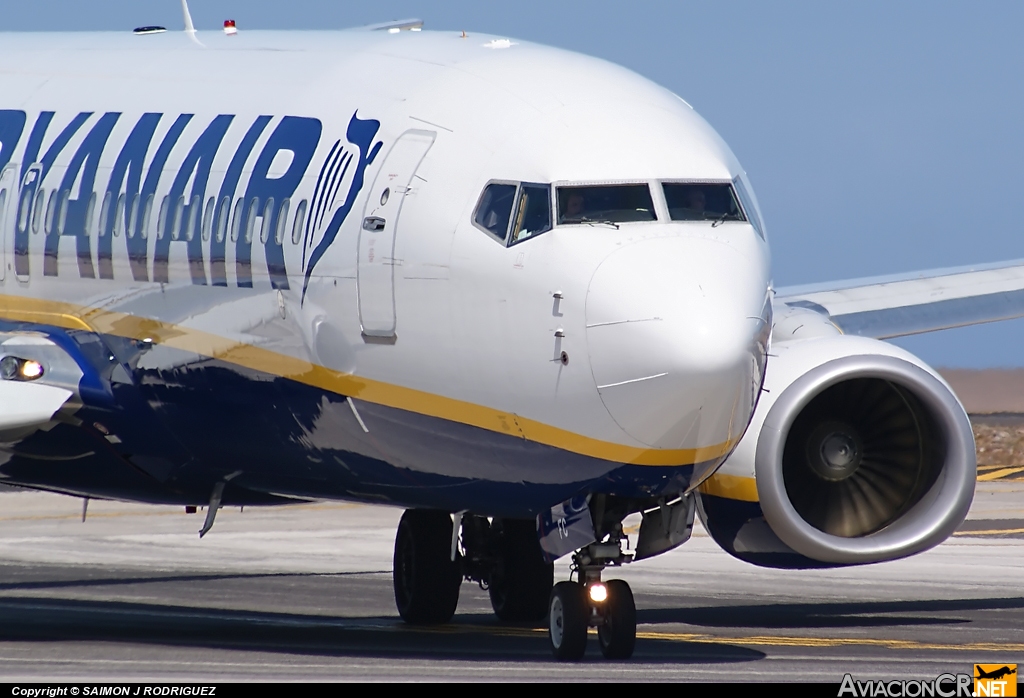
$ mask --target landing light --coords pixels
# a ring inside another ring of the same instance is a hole
[[[603,603],[607,598],[608,594],[606,585],[599,582],[590,585],[588,588],[590,599],[595,603]]]

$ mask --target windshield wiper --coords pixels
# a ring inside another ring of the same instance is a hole
[[[725,221],[727,217],[731,215],[729,212],[725,212],[721,216],[712,222],[712,229],[720,225]]]
[[[592,226],[595,225],[608,225],[617,230],[620,229],[619,224],[607,219],[592,219],[585,217],[583,217],[573,222],[587,223]]]

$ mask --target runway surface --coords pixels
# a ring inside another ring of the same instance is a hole
[[[980,482],[970,519],[955,537],[935,550],[905,561],[830,571],[768,571],[733,560],[700,531],[679,550],[605,575],[627,579],[636,593],[640,626],[636,656],[629,662],[605,662],[592,636],[585,662],[568,666],[551,661],[545,631],[531,627],[503,627],[494,622],[485,591],[464,583],[457,617],[450,626],[416,630],[402,625],[395,610],[390,578],[392,545],[400,510],[341,504],[304,505],[285,509],[223,509],[211,534],[198,540],[203,515],[185,515],[181,509],[92,501],[86,522],[81,522],[81,500],[38,493],[0,492],[0,681],[398,680],[839,681],[847,671],[857,678],[933,678],[943,672],[968,673],[975,662],[1024,664],[1024,481]]]

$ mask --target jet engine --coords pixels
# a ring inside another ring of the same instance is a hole
[[[835,566],[876,562],[904,557],[931,548],[948,538],[964,520],[973,498],[976,476],[975,446],[970,421],[950,388],[936,372],[907,352],[878,340],[834,335],[773,345],[760,402],[743,440],[721,469],[700,489],[699,511],[706,528],[720,545],[736,556],[759,565],[786,567]],[[749,478],[756,478],[756,497],[752,496]]]

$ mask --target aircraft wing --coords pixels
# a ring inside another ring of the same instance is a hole
[[[859,279],[776,289],[775,304],[806,308],[825,314],[845,334],[885,339],[970,325],[1024,317],[1024,259],[990,264],[932,270],[889,276]]]

